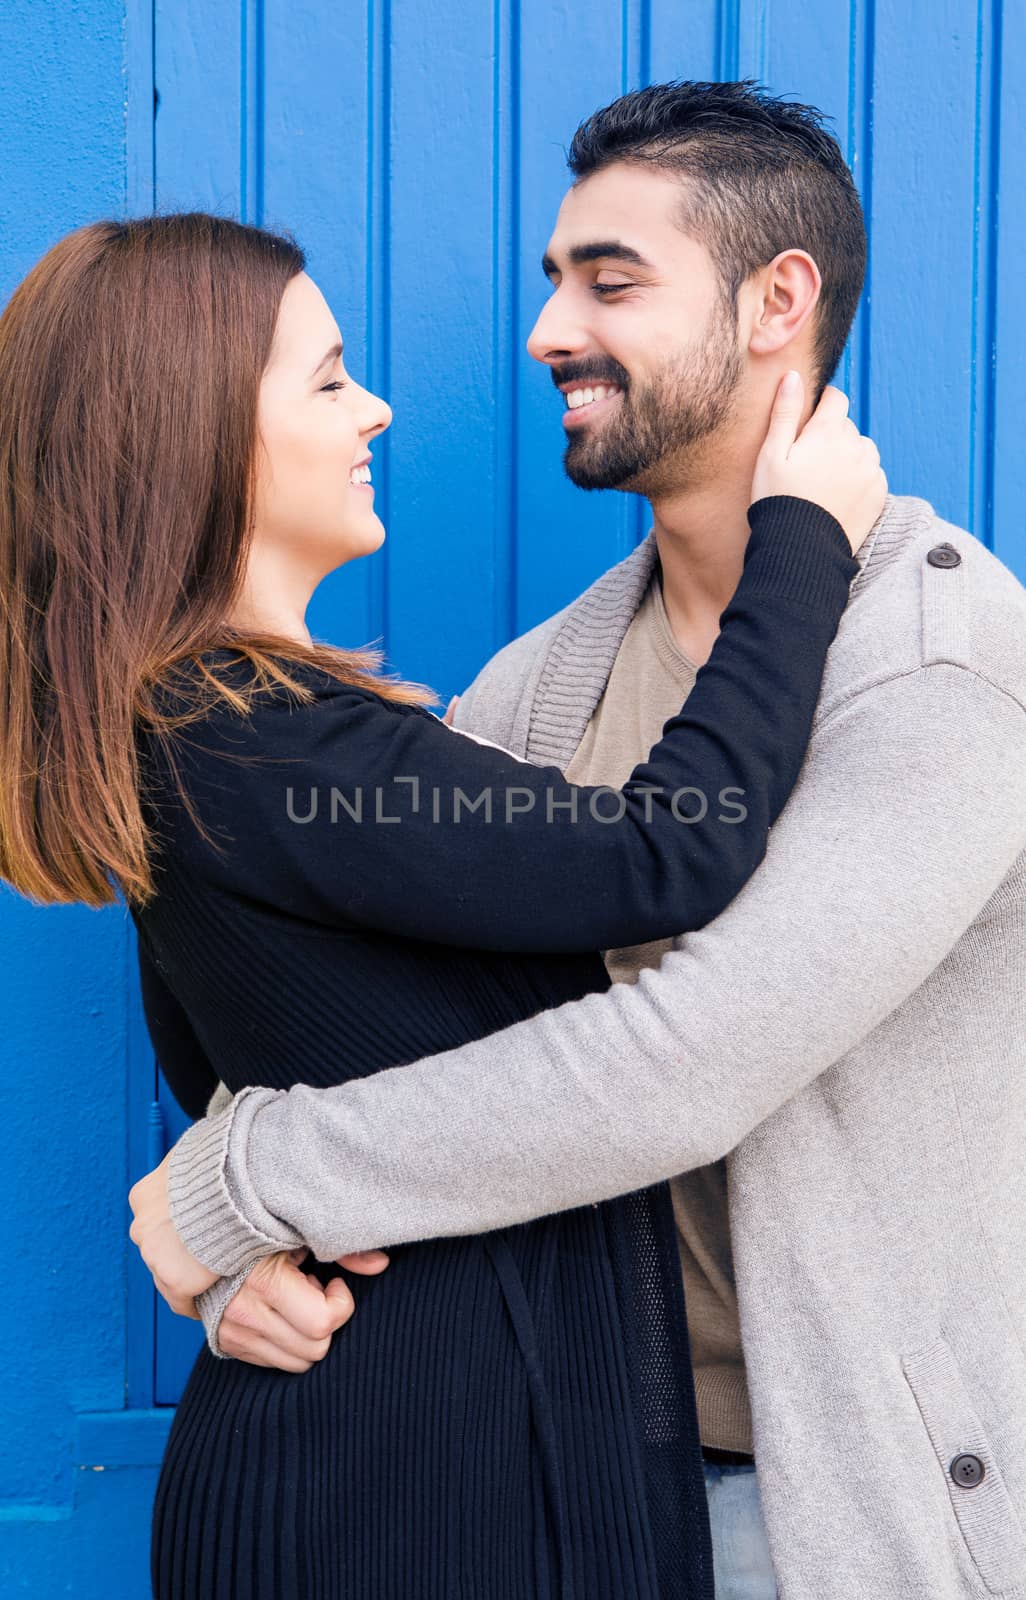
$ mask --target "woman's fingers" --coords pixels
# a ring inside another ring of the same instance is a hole
[[[835,425],[847,417],[850,405],[850,398],[845,392],[832,385],[828,385],[824,388],[821,398],[802,431],[806,433]],[[853,430],[856,425],[851,422]]]
[[[778,385],[772,407],[766,435],[762,448],[765,453],[781,460],[785,459],[796,438],[804,402],[804,386],[800,373],[794,369],[785,374]]]
[[[831,513],[845,531],[853,554],[859,550],[884,508],[888,486],[875,443],[862,435],[848,414],[849,398],[835,386],[827,385],[814,412],[797,434],[792,399],[785,390],[786,377],[777,388],[765,439],[755,463],[750,501],[783,494],[812,501]]]
[[[382,1249],[372,1249],[353,1253],[336,1258],[338,1263],[350,1270],[364,1274],[373,1274],[382,1271],[389,1263],[389,1255]]]

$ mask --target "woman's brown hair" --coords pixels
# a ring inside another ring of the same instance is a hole
[[[90,223],[61,238],[19,284],[0,317],[0,634],[0,877],[38,903],[110,904],[122,889],[130,904],[145,904],[155,892],[136,732],[144,726],[172,758],[173,734],[223,700],[243,714],[258,691],[278,685],[310,702],[314,691],[288,674],[288,664],[307,664],[394,701],[427,705],[437,698],[429,688],[381,675],[381,652],[237,631],[225,623],[246,571],[256,458],[258,397],[283,293],[306,259],[292,238],[201,211]],[[252,663],[251,682],[200,658],[227,649],[230,665]],[[179,710],[168,710],[168,687]]]

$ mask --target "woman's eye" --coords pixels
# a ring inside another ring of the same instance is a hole
[[[343,389],[346,385],[346,380],[337,380],[324,386],[322,392],[334,392]]]

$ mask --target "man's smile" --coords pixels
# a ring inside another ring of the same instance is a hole
[[[600,384],[589,386],[579,386],[565,391],[566,407],[563,416],[564,427],[569,429],[578,426],[586,419],[610,407],[620,396],[622,392],[618,386],[606,384]]]

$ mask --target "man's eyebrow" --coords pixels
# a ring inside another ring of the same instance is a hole
[[[332,346],[325,354],[310,375],[311,379],[317,376],[328,363],[336,357],[342,355],[343,351],[343,344],[340,340],[340,342]]]
[[[655,270],[653,265],[634,248],[618,240],[613,239],[572,246],[567,253],[570,264],[575,266],[601,259],[618,261],[648,270]],[[549,279],[560,270],[551,256],[547,252],[542,259],[542,270]]]

